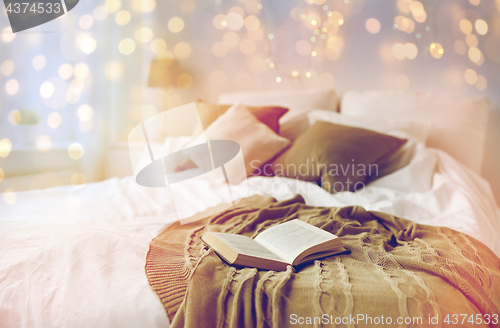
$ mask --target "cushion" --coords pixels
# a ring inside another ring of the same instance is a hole
[[[344,191],[354,191],[363,187],[370,181],[380,177],[378,167],[384,164],[385,160],[389,158],[404,144],[406,140],[368,130],[340,125],[322,121],[318,121],[303,134],[297,138],[291,147],[272,162],[272,167],[275,175],[299,179],[320,184],[323,188],[332,193]]]
[[[276,106],[252,107],[249,106],[248,109],[258,120],[265,124],[279,135],[279,120],[284,114],[288,112],[287,108]],[[216,119],[227,111],[232,105],[226,105],[214,104],[201,100],[197,100],[196,105],[203,130],[206,130]],[[199,125],[193,133],[193,137],[198,136],[201,132],[201,128]]]
[[[297,90],[275,91],[247,92],[229,93],[221,94],[218,102],[221,104],[233,104],[237,102],[250,106],[280,106],[288,108],[289,112],[280,119],[281,128],[279,134],[291,140],[293,140],[310,126],[307,119],[307,113],[314,109],[323,109],[331,111],[338,111],[340,100],[338,96],[332,89],[321,89]]]
[[[203,143],[206,137],[206,140],[229,140],[237,142],[240,145],[244,160],[246,175],[249,175],[262,164],[268,161],[290,144],[289,140],[278,135],[266,125],[260,122],[249,110],[246,106],[239,104],[235,104],[228,109],[224,114],[219,117],[206,129],[204,134],[201,134],[184,148]],[[207,162],[202,159],[191,158],[194,163],[198,166],[203,165]],[[231,182],[239,182],[235,180],[241,180],[239,174],[238,177],[228,177]],[[232,170],[228,170],[229,175]]]
[[[337,124],[361,128],[398,137],[403,138],[410,138],[425,144],[428,138],[432,126],[431,123],[410,121],[409,120],[395,119],[382,120],[369,117],[361,117],[346,115],[347,114],[321,110],[314,110],[308,113],[309,124],[312,125],[318,121],[324,121]]]
[[[347,92],[343,98],[341,108],[343,114],[360,117],[366,117],[382,119],[402,119],[428,123],[432,125],[427,143],[428,146],[444,150],[476,172],[480,173],[483,161],[485,145],[487,123],[489,112],[489,102],[484,99],[474,99],[414,92],[383,91],[381,92],[367,92],[363,93],[353,92]]]

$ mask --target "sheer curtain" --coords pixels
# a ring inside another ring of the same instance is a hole
[[[126,140],[129,129],[142,120],[157,113],[164,98],[162,91],[146,87],[150,61],[158,56],[168,56],[163,29],[156,21],[161,15],[154,0],[144,1],[130,1],[109,0],[105,1],[81,1],[74,9],[55,20],[29,30],[12,34],[5,9],[0,15],[0,166],[4,178],[26,174],[38,174],[52,170],[56,176],[62,171],[74,170],[74,174],[56,179],[62,184],[69,183],[68,177],[74,180],[94,181],[101,178],[104,155],[110,140]],[[35,125],[23,124],[36,122],[36,116],[40,121]]]

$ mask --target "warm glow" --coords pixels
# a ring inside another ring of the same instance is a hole
[[[131,19],[131,15],[128,11],[124,10],[122,10],[118,12],[115,17],[115,20],[118,25],[123,26],[129,23]]]
[[[117,11],[121,6],[121,1],[119,0],[106,0],[104,6],[107,12],[111,13]]]
[[[58,128],[61,124],[62,122],[62,118],[60,114],[55,112],[49,115],[47,119],[47,123],[49,126],[50,127],[54,129]]]
[[[86,181],[85,176],[81,173],[76,173],[74,174],[73,174],[70,181],[73,186],[78,189],[80,189],[84,187],[86,183]]]
[[[16,36],[12,31],[11,27],[5,27],[0,34],[3,41],[3,42],[8,43],[14,40]]]
[[[256,49],[256,46],[254,41],[250,39],[246,39],[240,42],[239,48],[242,53],[246,55],[250,55],[254,53]]]
[[[41,135],[43,136],[38,137],[36,143],[37,149],[41,151],[46,151],[51,149],[52,147],[52,141],[50,137],[45,135]]]
[[[167,43],[162,39],[156,39],[152,41],[150,47],[152,52],[156,54],[157,55],[163,54],[167,49]]]
[[[17,200],[17,196],[14,190],[10,189],[8,189],[4,191],[3,196],[4,202],[9,205],[11,205],[15,204]]]
[[[478,38],[473,34],[469,34],[467,35],[466,36],[466,42],[467,46],[472,47],[477,47],[478,45]]]
[[[475,63],[478,63],[481,59],[482,55],[481,51],[478,48],[474,47],[470,47],[468,51],[468,56],[471,61]]]
[[[5,174],[2,168],[0,166],[0,182],[2,182],[5,176]]]
[[[90,15],[86,14],[86,15],[81,16],[79,20],[79,25],[81,29],[87,29],[91,28],[94,22],[94,18]]]
[[[72,77],[73,73],[73,67],[69,64],[64,64],[60,66],[58,72],[60,78],[66,80]]]
[[[212,53],[217,57],[225,57],[228,51],[228,47],[222,42],[217,42],[213,44],[212,49]]]
[[[40,95],[44,98],[51,98],[54,93],[54,85],[50,82],[45,82],[41,85],[40,90]]]
[[[1,64],[0,69],[1,73],[5,76],[8,76],[12,74],[14,70],[14,63],[10,60],[6,60]]]
[[[469,0],[469,1],[472,5],[477,6],[480,4],[481,0]]]
[[[211,73],[209,80],[209,85],[218,88],[224,86],[224,83],[225,85],[227,79],[225,74],[221,71],[213,71],[215,72]]]
[[[184,59],[188,57],[191,53],[191,48],[189,44],[185,42],[180,42],[176,44],[174,48],[174,53],[176,57],[180,59]]]
[[[91,37],[87,37],[83,39],[80,45],[82,52],[89,54],[95,51],[97,44],[95,40]]]
[[[409,18],[402,16],[397,16],[394,21],[394,23],[397,27],[398,29],[407,33],[413,33],[415,29],[415,24],[413,20]]]
[[[116,80],[120,78],[123,74],[123,69],[122,65],[119,62],[113,61],[106,63],[105,71],[105,75],[108,79],[112,80]]]
[[[232,48],[237,47],[239,43],[240,39],[239,35],[236,32],[230,31],[226,33],[225,33],[223,37],[223,42],[227,47]]]
[[[479,19],[475,21],[475,28],[478,34],[483,35],[485,35],[488,31],[488,25],[485,20]]]
[[[12,79],[8,81],[7,82],[5,85],[5,89],[8,95],[15,95],[19,90],[19,83],[16,79]]]
[[[486,89],[487,85],[487,81],[486,77],[482,75],[478,75],[477,78],[476,84],[475,84],[477,89],[481,91]]]
[[[84,151],[82,145],[78,143],[72,143],[68,148],[68,154],[71,159],[76,160],[80,159],[83,155]]]
[[[462,19],[459,24],[460,29],[462,32],[462,33],[466,34],[466,35],[471,33],[472,31],[472,24],[469,20],[465,19]]]
[[[426,19],[427,15],[423,6],[421,2],[417,1],[413,1],[409,4],[409,8],[416,22],[423,23]]]
[[[194,81],[190,74],[182,74],[178,77],[177,82],[177,84],[179,88],[183,89],[187,89],[191,88],[194,83]]]
[[[10,124],[14,125],[18,125],[20,122],[22,118],[22,115],[20,111],[15,109],[13,110],[11,110],[8,115],[8,120]]]
[[[87,64],[85,63],[78,63],[74,68],[74,74],[75,78],[79,79],[83,79],[87,77],[89,73],[89,68]]]
[[[418,49],[415,44],[411,43],[407,43],[404,45],[404,49],[405,55],[408,59],[413,59],[417,56],[418,52]]]
[[[456,40],[454,43],[454,49],[456,52],[456,53],[460,55],[464,55],[467,51],[467,46],[464,41],[460,40]]]
[[[0,140],[0,157],[2,158],[6,158],[10,153],[12,149],[12,142],[7,138],[3,138],[5,139]]]
[[[168,23],[168,29],[173,33],[177,33],[181,32],[184,28],[184,21],[179,17],[174,17],[170,19]]]
[[[467,69],[465,72],[464,76],[466,83],[470,84],[468,85],[473,85],[477,82],[478,78],[476,71],[471,69]]]
[[[103,20],[107,17],[108,13],[105,7],[103,6],[97,6],[93,11],[93,18],[98,21],[102,21]]]
[[[134,31],[134,36],[137,41],[141,43],[146,43],[152,40],[153,38],[153,32],[150,28],[146,27],[140,27]]]
[[[240,30],[243,26],[244,25],[244,21],[243,17],[239,14],[234,12],[227,15],[226,14],[224,21],[226,22],[226,26],[230,29],[234,31]]]
[[[77,113],[78,116],[81,121],[89,121],[92,119],[93,115],[93,110],[91,106],[87,105],[83,105],[79,107]]]
[[[302,56],[306,56],[310,54],[312,47],[310,43],[306,40],[299,40],[296,44],[295,49],[298,54]]]
[[[45,56],[41,55],[38,55],[34,57],[32,61],[32,64],[35,70],[41,70],[45,67],[46,63],[46,59]]]
[[[248,15],[244,20],[244,25],[247,30],[252,31],[257,30],[260,26],[260,21],[258,17],[252,15]]]
[[[154,0],[133,0],[132,4],[132,8],[137,12],[141,12],[148,13],[153,11],[156,7],[156,1]]]
[[[124,38],[126,39],[121,40],[119,44],[119,49],[120,53],[124,55],[128,55],[132,54],[135,50],[136,46],[134,41],[133,40],[129,38]]]
[[[372,34],[376,34],[380,31],[381,25],[379,21],[377,19],[373,18],[369,18],[365,23],[365,26],[368,32]]]
[[[438,59],[442,57],[444,53],[444,50],[441,44],[437,43],[432,43],[430,46],[430,52],[433,57],[437,59]]]
[[[225,29],[227,25],[227,23],[225,20],[225,15],[221,14],[214,16],[213,23],[214,27],[220,30]]]

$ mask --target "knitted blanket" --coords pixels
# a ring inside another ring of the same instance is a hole
[[[466,235],[448,228],[427,226],[379,212],[368,211],[356,206],[338,208],[305,206],[303,198],[298,195],[290,200],[279,202],[269,197],[254,196],[243,200],[220,214],[185,225],[173,224],[151,242],[146,265],[146,273],[150,284],[159,296],[173,327],[312,327],[368,327],[372,326],[425,327],[455,326],[460,327],[500,327],[500,260],[485,245]],[[338,235],[351,253],[318,260],[295,271],[290,265],[287,271],[278,272],[228,266],[213,251],[205,248],[200,239],[205,231],[211,231],[242,234],[252,237],[270,227],[296,218]]]

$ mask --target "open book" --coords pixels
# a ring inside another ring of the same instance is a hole
[[[205,243],[212,248],[225,260],[231,264],[270,270],[282,271],[286,270],[288,265],[296,266],[303,263],[347,251],[342,246],[342,242],[337,236],[298,219],[294,219],[285,223],[280,224],[266,230],[253,239],[244,235],[210,232],[206,232],[202,238]]]

